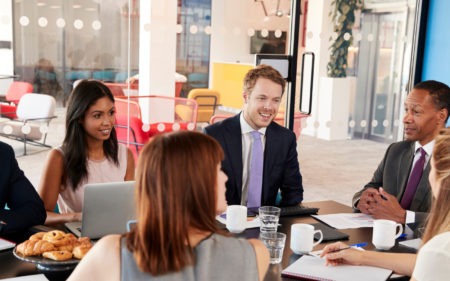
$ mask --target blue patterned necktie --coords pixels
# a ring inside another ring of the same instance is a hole
[[[253,142],[252,149],[250,170],[248,190],[248,194],[247,207],[250,208],[260,207],[261,205],[262,184],[263,178],[263,148],[260,133],[259,131],[252,131],[251,134],[253,137]]]

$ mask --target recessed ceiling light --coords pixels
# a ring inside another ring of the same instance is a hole
[[[88,7],[90,8],[87,8],[84,10],[92,12],[93,11],[97,11],[97,9],[92,7]]]
[[[36,5],[40,7],[46,6],[47,4],[43,2],[38,2]]]
[[[58,5],[52,5],[48,7],[52,9],[58,9],[62,7]]]
[[[73,5],[72,7],[75,9],[81,8],[83,6],[79,5]]]

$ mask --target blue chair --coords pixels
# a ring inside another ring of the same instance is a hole
[[[85,70],[77,70],[73,71],[68,71],[65,76],[66,78],[66,80],[71,80],[73,81],[81,79],[87,79],[91,78],[91,71]]]
[[[124,82],[128,79],[129,75],[130,77],[135,75],[138,73],[135,71],[130,72],[130,74],[126,71],[120,71],[122,72],[117,72],[115,76],[115,83],[126,83]]]
[[[115,79],[114,78],[115,75],[113,71],[103,70],[105,71],[97,71],[93,72],[93,76],[92,74],[93,79],[104,81],[108,81],[111,82]]]

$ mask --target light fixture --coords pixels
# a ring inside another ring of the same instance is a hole
[[[258,2],[260,3],[264,13],[264,17],[265,15],[264,21],[268,21],[268,17],[273,16],[280,17],[280,18],[284,16],[289,17],[290,17],[290,7],[288,6],[287,10],[285,10],[281,9],[280,4],[281,6],[281,0],[277,0],[276,7],[275,9],[271,9],[272,12],[268,13],[265,1],[263,0],[254,0],[254,2]]]

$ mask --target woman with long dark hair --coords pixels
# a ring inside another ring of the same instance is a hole
[[[139,159],[135,192],[135,196],[138,224],[132,231],[123,235],[112,235],[102,238],[83,259],[68,280],[188,280],[263,280],[269,264],[269,254],[263,243],[256,239],[238,239],[222,234],[214,217],[226,209],[225,184],[227,177],[220,168],[224,156],[221,147],[212,137],[196,132],[181,131],[157,136],[144,147]]]
[[[114,127],[115,117],[114,99],[108,87],[96,80],[83,80],[74,89],[69,98],[66,116],[66,133],[62,146],[52,150],[49,154],[46,166],[45,166],[39,190],[39,194],[44,202],[47,213],[46,224],[74,221],[81,221],[84,185],[88,183],[112,182],[134,180],[134,161],[132,153],[123,145],[118,143]],[[54,212],[57,203],[61,214],[54,213]]]
[[[386,268],[390,269],[397,273],[412,276],[411,280],[425,281],[428,280],[432,281],[449,280],[450,272],[450,159],[450,128],[446,128],[441,130],[439,135],[437,136],[430,162],[431,166],[429,177],[430,184],[434,200],[428,219],[425,232],[422,238],[422,245],[417,255],[415,254],[388,253],[369,251],[360,251],[353,249],[344,250],[333,253],[329,253],[345,247],[347,246],[340,242],[335,243],[325,247],[322,256],[327,257],[327,263],[334,265],[343,264],[364,265],[368,265]]]

